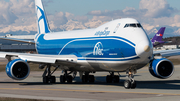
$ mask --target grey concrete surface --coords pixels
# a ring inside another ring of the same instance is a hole
[[[121,73],[120,79],[120,83],[106,83],[106,75],[110,74],[109,73],[103,72],[98,72],[94,74],[95,76],[95,83],[82,83],[78,75],[77,76],[74,80],[72,84],[60,84],[59,81],[59,75],[62,75],[61,71],[59,71],[55,72],[56,79],[57,83],[55,84],[43,84],[42,82],[42,78],[41,76],[43,72],[31,72],[28,78],[22,81],[19,81],[13,80],[7,76],[5,72],[0,72],[0,97],[24,98],[33,99],[53,100],[66,101],[154,101],[179,101],[180,97],[180,65],[176,65],[175,68],[175,72],[173,76],[171,78],[167,79],[159,79],[152,76],[149,72],[147,66],[142,69],[138,70],[138,72],[135,76],[135,80],[137,81],[137,88],[135,89],[125,89],[123,86],[123,82],[127,79],[125,73]]]

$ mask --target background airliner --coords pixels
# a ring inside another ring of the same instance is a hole
[[[107,75],[106,80],[109,83],[113,82],[118,83],[119,81],[119,76],[114,74],[114,72],[127,72],[128,78],[124,83],[124,88],[136,88],[136,83],[133,76],[137,71],[139,69],[143,68],[146,64],[150,63],[149,69],[151,74],[156,77],[164,79],[168,78],[173,75],[174,69],[173,64],[168,60],[162,57],[176,55],[180,54],[179,50],[164,51],[158,52],[160,51],[153,52],[153,46],[151,41],[144,30],[141,25],[136,19],[130,18],[126,18],[114,20],[102,25],[97,28],[91,29],[70,31],[58,32],[51,32],[49,28],[43,6],[41,0],[35,0],[35,4],[37,15],[38,33],[35,37],[34,42],[30,42],[35,44],[38,54],[32,54],[4,52],[0,52],[0,58],[7,58],[9,62],[6,67],[6,72],[9,77],[16,80],[22,80],[28,77],[30,71],[28,63],[36,63],[40,64],[39,68],[46,68],[43,75],[43,83],[55,83],[56,81],[55,76],[52,76],[53,74],[58,68],[64,71],[64,75],[60,75],[60,82],[63,83],[67,82],[71,83],[73,79],[72,74],[77,74],[75,73],[79,71],[82,82],[94,82],[94,76],[89,74],[104,71],[111,73]],[[30,41],[22,40],[17,40],[13,39],[15,41],[28,42]],[[52,67],[54,67],[54,71],[51,71]],[[158,58],[155,57],[158,55]]]
[[[162,41],[163,36],[164,34],[164,30],[165,32],[166,27],[161,27],[160,29],[155,35],[152,39],[151,42],[152,42],[154,47],[161,44],[165,43],[169,43],[173,41]]]
[[[162,36],[163,38],[164,32],[166,27],[161,27],[159,30],[152,39],[151,41],[153,44],[153,46],[155,46],[159,44],[165,43],[166,42],[162,41]]]

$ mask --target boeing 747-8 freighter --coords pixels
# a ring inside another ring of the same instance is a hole
[[[55,76],[52,76],[55,71],[59,68],[64,71],[64,75],[60,75],[60,82],[63,83],[67,82],[71,83],[73,79],[71,73],[79,72],[83,82],[95,82],[94,76],[90,73],[102,72],[101,71],[109,72],[111,74],[106,76],[106,81],[109,83],[113,82],[118,83],[119,81],[119,76],[113,74],[116,72],[127,72],[128,78],[124,83],[125,88],[136,88],[136,83],[133,76],[137,71],[137,70],[142,68],[150,62],[150,68],[149,66],[150,73],[156,77],[165,79],[171,77],[174,71],[173,64],[168,59],[162,58],[167,56],[178,55],[180,54],[180,50],[175,50],[159,52],[153,52],[153,46],[151,41],[139,22],[135,19],[131,18],[124,18],[111,21],[102,25],[97,28],[91,29],[69,31],[57,32],[52,32],[50,31],[44,10],[41,0],[35,0],[35,6],[37,15],[37,19],[38,33],[35,37],[34,42],[30,42],[35,44],[36,48],[38,54],[32,54],[4,52],[0,52],[0,58],[8,58],[9,62],[6,67],[6,72],[9,77],[16,80],[22,80],[28,77],[30,70],[28,63],[36,63],[40,64],[39,68],[46,68],[43,77],[43,83],[55,83],[56,81]],[[52,67],[55,67],[54,71],[50,71]],[[159,58],[155,58],[157,54]],[[22,41],[26,40],[19,40]]]

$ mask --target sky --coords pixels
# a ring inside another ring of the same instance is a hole
[[[151,38],[161,27],[166,27],[165,37],[178,36],[180,35],[180,0],[42,0],[47,16],[50,28],[53,31],[74,30],[81,29],[95,28],[107,22],[115,19],[124,18],[128,17],[137,19],[141,23],[143,27]],[[34,34],[37,32],[36,19],[36,15],[35,11],[34,0],[0,0],[0,35],[11,34]]]
[[[68,12],[72,13],[76,15],[84,15],[88,12],[94,10],[122,10],[126,8],[127,7],[132,7],[136,9],[140,8],[139,7],[139,2],[142,0],[90,0],[92,1],[86,0],[55,0],[52,2],[50,2],[46,8],[47,11],[48,9],[48,12],[52,12],[54,13],[56,11]],[[170,5],[170,6],[175,8],[180,9],[179,3],[180,5],[180,0],[167,0],[167,1]],[[49,0],[51,1],[53,0]],[[68,3],[68,7],[67,5]]]

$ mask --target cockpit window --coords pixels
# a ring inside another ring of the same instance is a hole
[[[123,27],[125,28],[130,26],[130,24],[127,24]]]
[[[141,28],[142,27],[141,24],[138,23],[137,26]]]
[[[124,28],[129,27],[137,27],[141,28],[142,27],[140,23],[135,23],[133,24],[126,24],[124,27]]]
[[[137,27],[136,24],[130,24],[129,28],[130,27]]]

